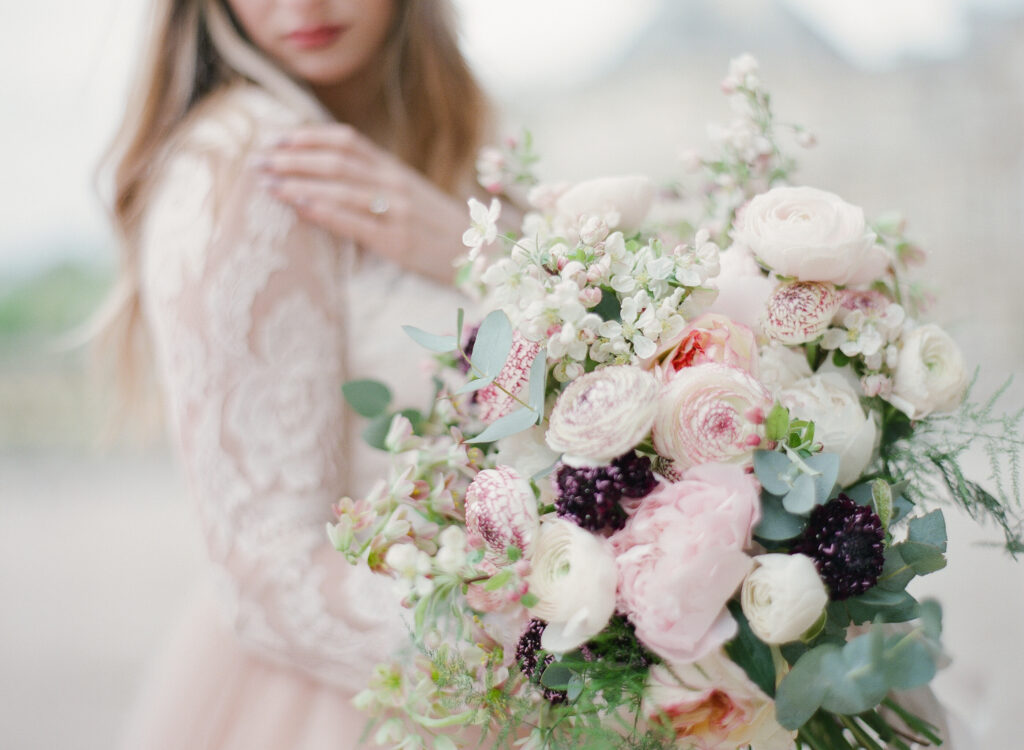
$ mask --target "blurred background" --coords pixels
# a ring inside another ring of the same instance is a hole
[[[952,331],[971,362],[983,366],[977,392],[985,395],[1011,374],[1024,374],[1024,295],[1020,291],[1024,246],[1024,0],[637,0],[595,3],[590,0],[461,0],[465,48],[501,110],[504,132],[530,128],[542,157],[542,177],[572,179],[618,172],[644,172],[665,180],[682,174],[682,150],[707,148],[707,122],[727,122],[732,114],[718,88],[730,58],[747,51],[757,56],[780,120],[803,124],[818,136],[819,147],[800,153],[799,181],[836,192],[873,214],[897,207],[908,216],[910,233],[932,256],[924,274],[936,293],[933,316]],[[102,438],[108,406],[87,378],[84,352],[64,346],[63,335],[82,321],[102,297],[113,275],[114,247],[93,183],[93,171],[116,125],[139,46],[147,3],[140,0],[42,0],[19,4],[16,22],[0,26],[0,125],[3,172],[0,190],[0,748],[111,748],[148,662],[201,570],[200,542],[172,458],[160,439]],[[943,598],[951,666],[935,681],[937,691],[975,733],[975,748],[1019,749],[1020,674],[1024,674],[1024,566],[981,544],[998,536],[950,512],[951,566],[921,582],[918,592]],[[1007,408],[1024,406],[1024,380],[1006,398]],[[987,476],[980,455],[969,462],[975,478]]]

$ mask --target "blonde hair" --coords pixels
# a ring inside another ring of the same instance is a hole
[[[142,323],[138,259],[139,232],[146,207],[148,190],[156,177],[160,157],[166,145],[193,109],[213,91],[234,81],[247,80],[260,85],[312,119],[331,119],[309,91],[278,68],[247,40],[222,0],[157,0],[143,62],[118,133],[105,161],[113,167],[112,221],[119,236],[121,251],[120,275],[96,325],[102,351],[112,350],[119,390],[129,402],[138,397],[141,371],[149,362],[148,340]],[[473,162],[487,126],[487,101],[458,48],[450,0],[396,0],[397,17],[381,55],[381,113],[391,128],[385,145],[449,194],[468,188]]]

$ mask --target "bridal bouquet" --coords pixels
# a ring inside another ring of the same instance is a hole
[[[529,205],[518,232],[500,233],[502,202],[472,202],[463,282],[489,312],[474,326],[459,311],[453,332],[439,335],[407,326],[408,335],[438,356],[437,399],[427,412],[391,410],[388,389],[368,380],[345,384],[346,397],[371,422],[365,437],[394,456],[390,475],[367,498],[340,500],[329,533],[338,551],[403,585],[414,645],[401,660],[381,667],[357,702],[378,717],[376,742],[399,748],[453,748],[455,730],[475,724],[487,742],[533,748],[909,748],[942,742],[935,726],[909,708],[903,692],[928,685],[942,659],[940,608],[907,592],[910,581],[945,567],[946,535],[938,499],[947,498],[1002,525],[1010,552],[1022,551],[1015,508],[1018,417],[1000,417],[993,403],[965,404],[969,381],[962,355],[945,330],[920,318],[924,295],[906,277],[921,255],[892,216],[868,223],[861,209],[826,191],[788,185],[793,164],[778,145],[778,130],[753,59],[734,59],[723,87],[737,106],[736,122],[717,130],[718,154],[694,161],[704,180],[697,189],[657,189],[644,177],[604,178],[573,185],[537,184],[529,138],[480,155],[481,184]],[[964,476],[957,459],[973,441],[989,448],[997,487],[993,495]]]

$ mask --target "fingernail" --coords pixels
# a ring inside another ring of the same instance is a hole
[[[271,169],[271,163],[269,158],[266,154],[254,153],[249,156],[248,159],[249,165],[254,169],[260,171],[265,171]]]
[[[282,135],[275,138],[270,142],[270,146],[273,148],[287,147],[291,142],[290,137],[286,135]]]

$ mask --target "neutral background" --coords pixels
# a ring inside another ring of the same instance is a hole
[[[1024,374],[1024,295],[1020,290],[1024,235],[1024,18],[1020,2],[769,0],[636,0],[595,4],[590,0],[464,0],[466,45],[499,104],[509,133],[527,125],[535,135],[545,177],[570,179],[617,172],[645,172],[664,179],[680,174],[679,151],[707,147],[705,124],[731,116],[717,86],[730,57],[747,50],[758,57],[781,119],[806,124],[818,137],[820,146],[802,154],[801,181],[837,192],[872,213],[901,207],[909,218],[911,232],[932,255],[925,273],[937,296],[933,316],[953,332],[970,360],[983,366],[979,392],[990,390],[1009,374]],[[149,660],[201,572],[201,550],[173,460],[160,440],[100,439],[107,410],[84,375],[82,352],[61,350],[60,334],[93,307],[110,279],[112,247],[89,177],[119,114],[146,4],[140,0],[43,0],[18,8],[19,19],[0,28],[0,79],[5,100],[0,116],[4,176],[0,186],[0,748],[110,748]],[[979,544],[996,536],[951,513],[951,567],[922,581],[921,593],[936,593],[946,605],[946,639],[953,663],[936,681],[937,690],[976,733],[976,748],[1012,750],[1020,746],[1016,718],[1023,705],[1018,676],[1024,672],[1024,567]],[[1007,405],[1024,405],[1023,381],[1011,391]],[[978,479],[985,476],[984,462],[977,456],[970,465]]]

